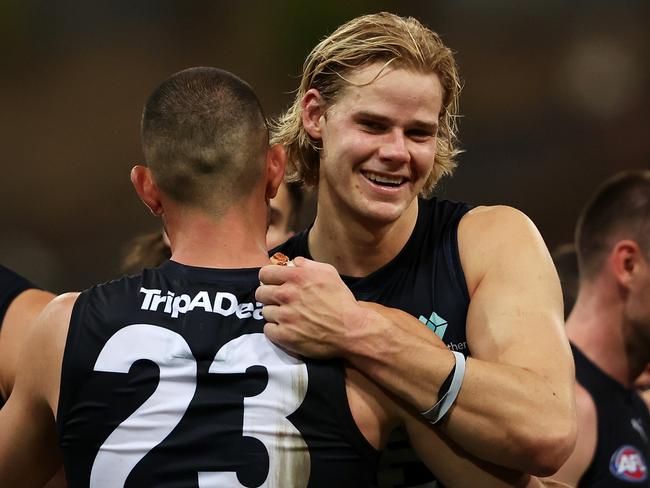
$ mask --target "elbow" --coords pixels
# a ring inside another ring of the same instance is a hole
[[[567,420],[558,422],[551,428],[545,429],[544,432],[539,431],[534,435],[530,436],[527,442],[524,443],[524,453],[530,465],[526,471],[534,476],[545,477],[555,474],[566,461],[572,452],[576,443],[577,431],[575,417],[571,420]]]

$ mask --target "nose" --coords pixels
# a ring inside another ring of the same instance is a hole
[[[410,154],[407,147],[407,143],[405,135],[402,131],[397,128],[384,135],[384,139],[379,149],[379,156],[382,160],[400,163],[408,163],[410,160]]]

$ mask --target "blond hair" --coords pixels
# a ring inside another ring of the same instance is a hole
[[[346,78],[354,70],[379,62],[399,68],[409,69],[427,74],[434,73],[438,75],[443,89],[443,96],[433,169],[422,191],[424,196],[428,196],[439,179],[452,173],[456,165],[455,158],[459,152],[457,148],[456,122],[460,84],[456,66],[452,51],[444,45],[439,36],[412,17],[406,18],[384,12],[355,18],[343,25],[319,43],[310,53],[304,63],[302,79],[293,103],[273,126],[272,143],[280,143],[286,147],[288,158],[287,181],[301,181],[307,186],[317,186],[319,174],[319,149],[317,143],[306,132],[302,123],[302,100],[309,89],[316,88],[327,105],[335,103],[337,97],[348,82]]]

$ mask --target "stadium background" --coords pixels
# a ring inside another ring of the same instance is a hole
[[[0,130],[1,150],[0,261],[52,291],[79,289],[117,276],[122,254],[130,239],[159,225],[140,203],[129,185],[129,168],[141,158],[138,127],[141,109],[151,89],[172,73],[189,66],[208,65],[231,70],[254,85],[270,118],[275,116],[291,101],[305,55],[317,41],[343,22],[359,14],[385,10],[416,17],[441,34],[457,54],[464,85],[461,102],[460,136],[464,152],[454,178],[442,180],[437,193],[442,197],[489,204],[503,203],[519,207],[535,221],[550,248],[570,240],[579,208],[597,184],[619,170],[650,166],[650,1],[471,0],[423,1],[248,1],[100,0],[96,1],[0,0]]]

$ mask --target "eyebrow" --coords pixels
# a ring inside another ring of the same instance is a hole
[[[353,114],[353,118],[356,120],[361,119],[370,119],[379,122],[388,124],[392,122],[390,118],[379,114],[367,111],[360,111]],[[434,122],[429,122],[420,120],[416,120],[409,124],[410,127],[429,131],[436,133],[438,129],[438,124]]]

